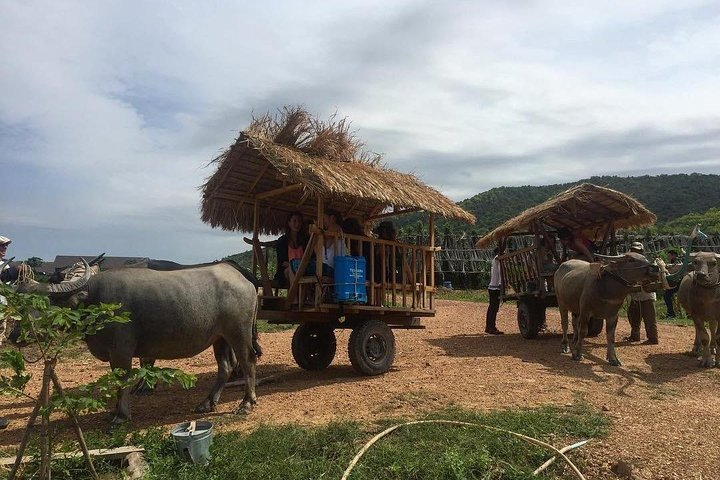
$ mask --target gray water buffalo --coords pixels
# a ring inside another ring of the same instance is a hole
[[[596,256],[602,259],[602,263],[591,263],[581,260],[570,260],[561,264],[554,275],[554,282],[563,330],[562,348],[563,354],[572,350],[572,359],[582,360],[583,339],[587,335],[590,318],[606,319],[607,349],[607,359],[610,364],[617,366],[621,364],[615,352],[615,332],[619,311],[625,298],[635,285],[649,283],[658,279],[659,271],[658,267],[650,263],[643,255],[631,252],[618,256]],[[573,313],[573,342],[571,348],[568,347],[568,312]]]
[[[713,349],[717,349],[718,337],[718,328],[720,320],[720,274],[718,268],[718,254],[710,252],[699,252],[694,255],[692,263],[693,271],[686,275],[681,282],[678,292],[678,296],[680,303],[694,323],[696,332],[693,352],[697,355],[702,355],[700,366],[707,368],[720,365],[720,358],[713,358]],[[707,321],[710,331],[710,338],[705,327]]]
[[[132,358],[155,359],[176,359],[193,357],[212,345],[218,367],[217,376],[208,396],[197,408],[197,412],[212,411],[218,402],[222,390],[233,369],[233,351],[245,379],[245,395],[237,410],[248,411],[256,401],[255,385],[256,361],[259,351],[256,326],[257,298],[255,286],[232,264],[223,262],[207,266],[171,271],[158,271],[145,268],[126,268],[106,271],[92,277],[88,274],[76,281],[60,285],[35,285],[36,290],[47,289],[51,295],[69,297],[87,304],[118,303],[131,314],[131,322],[123,324],[113,323],[86,339],[89,350],[97,359],[110,362],[111,368],[132,369]],[[127,388],[119,392],[114,422],[130,420],[129,393]]]

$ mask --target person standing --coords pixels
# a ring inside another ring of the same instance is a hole
[[[8,237],[2,236],[0,234],[0,281],[3,283],[16,280],[18,276],[18,271],[5,264],[5,256],[11,241]],[[5,338],[7,324],[5,318],[0,319],[0,346],[2,346],[3,341]],[[9,424],[8,419],[0,417],[0,430],[5,429]],[[0,294],[0,304],[7,305],[6,298]]]
[[[496,323],[496,319],[500,304],[501,286],[501,280],[499,256],[499,249],[495,248],[493,251],[494,256],[491,264],[490,281],[488,286],[489,304],[486,316],[486,320],[485,333],[495,335],[501,335],[504,333],[497,328]]]
[[[664,292],[664,300],[667,310],[666,318],[675,318],[675,313],[673,305],[673,298],[679,288],[679,283],[674,285],[668,285],[669,287]],[[673,271],[669,273],[674,273],[679,266],[678,255],[677,251],[673,249],[668,251],[668,256],[669,260],[666,266]]]
[[[656,296],[655,292],[646,292],[641,290],[639,291],[630,293],[630,304],[628,308],[628,318],[631,328],[631,334],[626,340],[632,342],[640,341],[640,330],[641,324],[644,320],[647,339],[643,344],[648,345],[655,345],[659,344],[656,316],[655,305]],[[630,248],[630,252],[644,254],[644,248],[641,242],[633,242]]]

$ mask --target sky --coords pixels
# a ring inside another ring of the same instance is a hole
[[[215,171],[208,163],[232,142],[253,116],[297,103],[324,119],[334,113],[348,118],[368,149],[382,154],[388,167],[413,173],[457,202],[497,186],[539,185],[574,181],[592,176],[720,172],[720,3],[711,1],[451,1],[220,1],[96,2],[5,0],[0,5],[0,234],[14,239],[7,254],[20,259],[73,254],[151,257],[189,263],[213,260],[247,249],[241,234],[213,229],[199,221],[200,185]]]

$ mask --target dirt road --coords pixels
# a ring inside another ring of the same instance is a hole
[[[700,370],[695,359],[684,355],[693,340],[693,328],[660,325],[660,346],[619,343],[618,354],[624,366],[616,369],[605,362],[605,335],[589,340],[586,358],[578,363],[559,353],[560,325],[558,313],[549,311],[549,331],[533,342],[520,338],[515,321],[515,305],[502,305],[498,325],[507,334],[502,336],[482,336],[486,304],[438,300],[436,318],[425,320],[426,330],[396,331],[397,353],[393,370],[382,377],[358,377],[352,370],[345,349],[350,332],[338,330],[338,354],[332,365],[323,372],[305,372],[296,366],[290,354],[291,331],[263,334],[260,339],[266,354],[258,365],[259,377],[280,373],[279,381],[258,387],[259,403],[251,415],[245,419],[227,415],[242,397],[242,390],[234,387],[225,391],[216,416],[222,429],[249,429],[262,422],[278,423],[289,422],[322,423],[335,419],[373,420],[382,417],[411,416],[452,404],[470,408],[487,409],[569,404],[581,399],[610,416],[613,424],[610,436],[583,449],[589,463],[588,478],[616,478],[609,467],[620,459],[634,464],[636,479],[701,479],[720,479],[720,444],[715,437],[720,431],[720,369]],[[177,387],[163,387],[152,396],[133,400],[133,426],[170,425],[195,417],[190,412],[208,391],[216,367],[210,349],[195,358],[170,364],[198,374],[198,388],[186,392]],[[0,434],[0,447],[16,445],[31,403],[4,397],[0,399],[0,416],[10,416],[13,425]],[[66,362],[59,373],[67,386],[91,380],[106,371],[107,366],[85,356]],[[85,428],[106,428],[101,414],[83,418]],[[629,333],[627,321],[622,318],[617,332],[620,339]]]

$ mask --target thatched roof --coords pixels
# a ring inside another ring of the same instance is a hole
[[[480,249],[513,233],[528,232],[535,221],[555,229],[566,227],[574,231],[581,231],[590,238],[605,232],[598,231],[612,219],[616,229],[641,227],[655,223],[656,216],[639,202],[627,195],[612,189],[585,183],[571,188],[561,193],[507,221],[480,239],[475,245]]]
[[[314,218],[317,210],[317,198],[323,198],[326,207],[338,210],[344,217],[351,216],[364,221],[388,209],[418,209],[474,224],[475,218],[439,192],[423,183],[413,175],[398,172],[380,165],[379,156],[365,153],[344,121],[319,122],[312,119],[301,109],[286,109],[279,120],[268,116],[255,120],[224,153],[213,161],[218,165],[217,170],[202,187],[203,197],[201,206],[202,220],[212,226],[228,230],[253,231],[254,201],[259,198],[259,234],[276,234],[284,230],[288,213],[299,210],[308,218]]]

